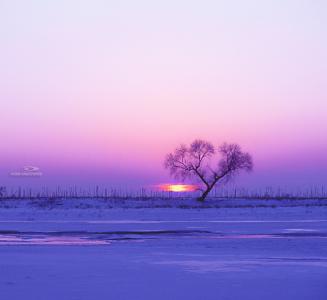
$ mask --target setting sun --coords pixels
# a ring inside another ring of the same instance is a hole
[[[191,192],[197,190],[197,186],[195,185],[176,184],[164,184],[159,186],[160,190],[166,191],[177,192]]]

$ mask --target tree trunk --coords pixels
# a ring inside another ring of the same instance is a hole
[[[197,200],[201,202],[204,202],[205,199],[208,195],[212,189],[213,188],[213,184],[212,186],[209,186]]]

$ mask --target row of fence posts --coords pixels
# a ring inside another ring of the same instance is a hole
[[[133,198],[137,199],[156,198],[192,198],[197,197],[200,193],[199,191],[193,192],[184,192],[178,193],[142,188],[138,190],[128,190],[112,188],[101,188],[98,186],[86,189],[79,188],[75,186],[66,188],[58,187],[54,189],[50,189],[46,187],[41,188],[41,190],[34,190],[30,188],[24,188],[20,187],[16,188],[7,188],[3,186],[0,186],[0,198],[14,199],[25,198],[35,199],[46,198],[105,198],[103,199],[112,198]],[[294,198],[327,198],[327,189],[323,186],[316,186],[303,189],[290,190],[279,188],[268,187],[263,189],[252,189],[237,187],[216,187],[209,196],[217,198],[252,198],[256,199],[277,198],[283,199]]]

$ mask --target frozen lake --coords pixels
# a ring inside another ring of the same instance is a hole
[[[54,211],[54,219],[49,214],[47,219],[30,215],[16,215],[16,219],[1,218],[0,223],[0,299],[63,299],[229,299],[294,299],[305,300],[310,299],[323,300],[327,299],[327,219],[324,208],[288,208],[281,211],[272,208],[231,211],[219,211],[214,209],[193,211],[178,209],[112,210],[98,218],[77,217],[76,212],[72,213],[75,219],[66,215],[62,220],[58,218],[58,212]]]

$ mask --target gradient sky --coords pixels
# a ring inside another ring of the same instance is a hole
[[[188,0],[140,1],[27,0],[0,0],[0,103],[1,107],[0,130],[0,183],[10,185],[76,185],[138,186],[169,182],[169,177],[162,165],[165,154],[182,142],[187,143],[198,137],[210,140],[217,145],[223,141],[240,143],[243,148],[253,154],[256,170],[250,175],[241,179],[240,184],[255,187],[275,185],[286,186],[299,186],[327,183],[327,2],[322,0],[192,1]],[[11,178],[7,174],[26,165],[38,166],[44,174],[40,179]]]

